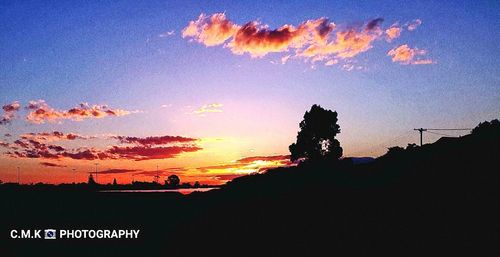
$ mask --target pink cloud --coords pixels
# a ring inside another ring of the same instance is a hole
[[[52,122],[63,119],[68,119],[76,121],[80,121],[84,119],[93,118],[103,118],[109,116],[125,116],[138,111],[128,111],[120,109],[112,109],[105,105],[92,105],[92,106],[87,103],[82,103],[78,106],[70,109],[66,111],[62,110],[57,110],[51,107],[43,100],[39,100],[37,101],[30,101],[27,108],[30,111],[27,116],[26,119],[30,122],[38,124],[44,123],[46,121]]]
[[[385,30],[386,38],[387,41],[390,42],[395,39],[400,37],[402,30],[402,28],[398,26],[397,25],[396,23],[389,28]]]
[[[122,143],[126,143],[143,145],[144,146],[161,145],[175,143],[192,143],[197,141],[198,139],[186,137],[178,136],[170,136],[166,135],[168,136],[151,136],[142,138],[138,137],[122,136],[113,136],[113,138],[117,139]]]
[[[202,13],[197,20],[189,22],[188,26],[182,31],[182,38],[191,38],[194,40],[207,46],[213,46],[222,44],[236,33],[239,27],[226,18],[225,13],[216,13],[209,17]]]
[[[178,136],[155,136],[142,138],[136,137],[112,136],[121,142],[119,143],[131,144],[133,145],[113,145],[104,149],[100,149],[89,147],[83,147],[72,149],[68,149],[59,145],[51,144],[52,141],[86,139],[95,138],[71,133],[67,134],[55,131],[55,132],[28,133],[20,136],[20,138],[11,143],[0,141],[0,146],[9,150],[5,154],[13,158],[31,158],[54,159],[61,159],[66,158],[78,160],[128,160],[141,161],[146,160],[174,158],[181,154],[185,153],[194,152],[202,150],[196,143],[197,139]]]
[[[435,62],[429,59],[420,59],[420,56],[423,56],[427,54],[427,51],[418,49],[419,48],[411,48],[406,44],[399,46],[392,49],[386,55],[390,56],[393,62],[397,62],[401,64],[412,64],[416,65],[423,64],[431,64]]]
[[[87,136],[81,135],[75,133],[71,133],[65,134],[62,132],[56,131],[52,131],[54,132],[48,132],[30,133],[26,133],[21,135],[20,138],[25,139],[30,139],[35,140],[39,142],[48,142],[55,141],[70,140],[74,140],[79,139],[83,140],[95,138],[96,137],[91,136]]]
[[[407,27],[408,31],[413,31],[417,29],[417,27],[421,25],[422,23],[423,22],[419,19],[416,19],[412,21],[407,24]]]
[[[15,101],[9,104],[6,104],[2,106],[3,111],[3,115],[1,116],[0,117],[0,125],[4,125],[10,123],[15,116],[15,113],[20,110],[20,105],[18,101]]]
[[[240,55],[247,54],[253,57],[262,57],[271,53],[287,53],[281,59],[281,63],[285,64],[290,58],[303,59],[312,63],[321,62],[328,66],[335,65],[341,60],[353,58],[373,48],[373,43],[380,38],[385,38],[390,41],[400,36],[401,27],[394,25],[385,30],[381,28],[382,18],[372,19],[361,25],[347,27],[339,27],[327,18],[322,18],[305,21],[296,26],[288,24],[272,29],[258,21],[251,21],[242,25],[237,24],[228,19],[224,13],[217,13],[210,16],[203,14],[196,20],[190,21],[188,25],[183,31],[183,37],[207,46],[221,46],[230,49],[232,53]]]

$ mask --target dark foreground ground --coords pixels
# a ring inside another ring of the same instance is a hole
[[[484,129],[462,138],[443,138],[433,144],[403,149],[396,148],[373,162],[355,165],[348,159],[335,163],[305,164],[298,167],[276,169],[265,174],[238,178],[220,190],[186,196],[170,193],[99,193],[87,191],[53,190],[29,191],[3,188],[0,192],[1,203],[0,224],[0,256],[178,256],[500,256],[500,129]],[[10,229],[104,229],[108,228],[141,229],[140,240],[22,240],[9,238]]]

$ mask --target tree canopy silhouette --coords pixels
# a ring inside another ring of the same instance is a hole
[[[487,121],[479,123],[472,131],[471,133],[474,134],[480,134],[482,133],[486,135],[491,135],[498,134],[498,132],[500,129],[500,121],[497,119],[495,119],[491,121]]]
[[[167,182],[169,186],[174,187],[178,187],[180,183],[180,178],[176,175],[171,175],[167,178]]]
[[[300,129],[298,133],[296,143],[291,144],[289,147],[291,154],[291,161],[302,159],[313,161],[326,159],[335,160],[339,159],[342,155],[343,151],[339,141],[335,138],[338,133],[340,133],[340,127],[337,123],[337,112],[335,111],[327,110],[318,105],[313,105],[309,111],[304,114],[304,119],[299,123]]]

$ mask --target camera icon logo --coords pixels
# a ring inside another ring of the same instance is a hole
[[[44,239],[56,239],[56,230],[54,229],[45,229],[44,232]]]

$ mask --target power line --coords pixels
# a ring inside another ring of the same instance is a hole
[[[473,129],[467,128],[417,128],[419,129],[414,129],[414,130],[419,132],[420,134],[420,146],[424,145],[423,144],[423,132],[427,132],[433,134],[447,136],[453,137],[450,135],[442,134],[435,132],[430,131],[430,130],[437,131],[469,131]]]
[[[432,134],[444,136],[453,137],[453,135],[451,135],[440,133],[429,131],[427,131],[427,133],[431,133]]]
[[[409,137],[412,132],[411,131],[407,131],[403,133],[402,133],[397,136],[393,138],[387,139],[377,144],[363,149],[350,154],[354,156],[364,152],[372,152],[376,149],[380,148],[381,147],[385,147],[389,146],[394,143],[398,144],[397,143],[397,141],[401,140],[401,139]]]
[[[456,130],[454,131],[458,130],[462,130],[466,131],[468,130],[472,130],[472,128],[463,128],[455,129],[457,128],[451,129],[446,129],[440,128],[436,129],[432,128],[428,128],[425,130],[453,130],[451,131]]]

